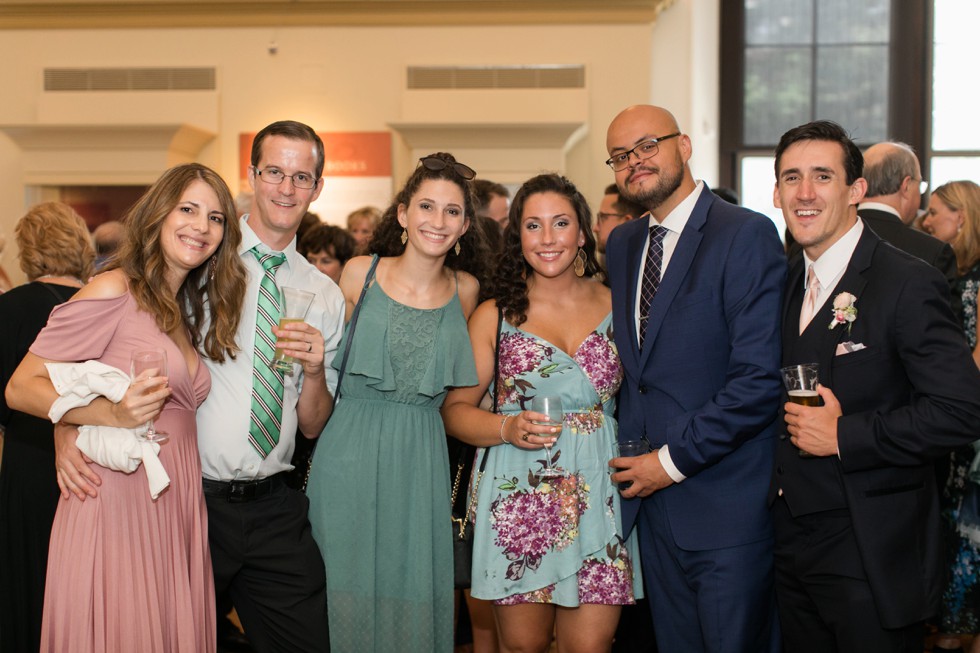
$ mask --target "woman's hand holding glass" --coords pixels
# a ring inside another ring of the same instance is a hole
[[[528,450],[539,450],[552,445],[556,442],[561,431],[561,426],[554,426],[547,424],[550,418],[548,414],[525,410],[507,420],[502,434],[504,440],[516,447]]]
[[[137,358],[148,352],[135,352],[131,364],[132,381],[123,398],[113,408],[116,426],[127,428],[135,428],[152,423],[159,415],[166,401],[173,392],[169,386],[165,359],[160,363]]]

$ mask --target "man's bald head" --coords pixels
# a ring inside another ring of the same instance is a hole
[[[868,148],[864,154],[864,170],[863,175],[869,186],[864,200],[884,203],[896,209],[905,223],[910,224],[914,219],[921,202],[920,186],[921,178],[920,164],[912,148],[905,143],[888,141],[876,144]]]

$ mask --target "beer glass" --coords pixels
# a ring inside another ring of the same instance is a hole
[[[314,294],[300,289],[288,287],[281,287],[282,311],[278,326],[281,330],[286,324],[296,322],[303,322],[311,306]],[[271,366],[276,370],[287,376],[293,373],[294,358],[286,354],[280,347],[276,347]]]

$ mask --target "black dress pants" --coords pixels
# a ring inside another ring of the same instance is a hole
[[[257,653],[329,652],[324,563],[312,535],[308,514],[308,501],[305,495],[288,487],[282,479],[274,477],[273,487],[267,494],[253,499],[229,498],[216,493],[205,483],[205,495],[208,509],[209,539],[217,593],[229,590],[246,635]]]

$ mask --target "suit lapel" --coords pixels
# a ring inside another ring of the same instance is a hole
[[[664,274],[657,292],[651,303],[643,349],[640,353],[640,366],[645,366],[667,312],[689,270],[697,252],[703,237],[702,229],[706,221],[708,210],[714,197],[710,192],[702,191],[673,251],[667,268]]]
[[[867,280],[864,273],[870,266],[874,251],[881,239],[869,228],[865,228],[841,279],[830,294],[823,306],[818,309],[807,329],[818,329],[821,377],[821,383],[833,388],[832,371],[838,345],[850,339],[847,324],[839,324],[833,328],[829,328],[833,315],[832,311],[834,299],[840,294],[846,292],[854,295],[857,299],[855,303],[859,305]]]

